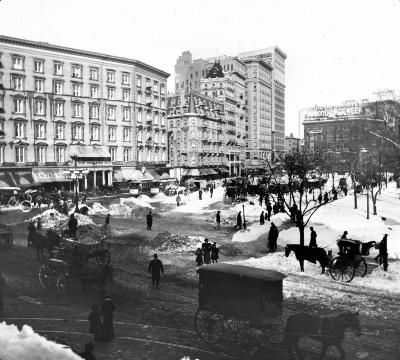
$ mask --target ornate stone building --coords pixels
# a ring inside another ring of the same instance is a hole
[[[224,104],[211,98],[193,92],[186,95],[177,95],[168,97],[168,127],[170,132],[169,145],[169,156],[171,168],[171,175],[179,179],[186,175],[189,176],[198,176],[229,172],[226,145],[226,122],[224,119]]]
[[[26,174],[26,182],[50,183],[55,181],[64,182],[63,170],[74,165],[71,159],[76,159],[78,167],[88,169],[89,173],[82,185],[91,189],[99,186],[112,184],[115,179],[123,180],[119,173],[124,170],[125,180],[133,180],[143,166],[150,167],[167,164],[166,99],[166,84],[168,73],[136,60],[64,47],[50,44],[0,36],[0,79],[3,84],[0,96],[3,112],[0,116],[0,127],[6,134],[4,140],[0,145],[0,167],[12,173]]]

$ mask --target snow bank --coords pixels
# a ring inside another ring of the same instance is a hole
[[[25,222],[32,222],[36,223],[40,217],[41,223],[43,228],[48,229],[58,229],[66,223],[68,222],[68,218],[66,215],[62,214],[55,210],[49,209],[40,214],[29,219]]]
[[[190,236],[178,234],[172,234],[167,231],[163,231],[165,232],[160,233],[153,239],[152,244],[155,251],[167,254],[177,253],[192,252],[201,246],[205,238],[198,236]]]
[[[88,214],[91,215],[107,215],[109,212],[109,210],[98,202],[94,202],[91,207],[87,207],[89,208]]]
[[[152,199],[148,196],[144,194],[142,194],[136,199],[138,199],[147,203],[150,202],[151,202]]]
[[[27,325],[23,326],[21,331],[14,325],[7,325],[4,321],[0,325],[0,358],[10,360],[20,360],[24,359],[35,360],[82,360],[82,358],[74,353],[71,349],[65,348],[65,346],[49,341],[45,338],[34,332],[32,328]]]
[[[219,187],[214,190],[212,199],[210,196],[210,192],[203,192],[202,196],[202,200],[199,200],[199,192],[197,191],[194,192],[185,197],[181,195],[181,199],[185,200],[183,205],[175,208],[171,211],[177,212],[194,213],[199,214],[203,213],[210,212],[210,210],[206,210],[204,209],[215,203],[223,200],[224,193],[225,191],[223,187]]]

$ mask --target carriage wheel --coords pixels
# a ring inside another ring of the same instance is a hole
[[[25,200],[20,203],[20,210],[24,212],[29,212],[32,208],[32,204],[29,200]]]
[[[110,262],[110,260],[111,256],[109,251],[107,249],[106,251],[102,251],[96,254],[96,260],[98,264],[100,267],[104,267],[108,265]]]
[[[60,294],[65,294],[65,293],[67,289],[67,280],[65,274],[60,274],[57,278],[56,282],[56,286],[57,290]]]
[[[41,284],[43,288],[47,289],[51,287],[52,283],[52,272],[49,266],[44,264],[43,263],[40,267],[38,274],[40,284]]]
[[[9,205],[7,206],[14,207],[17,205],[17,201],[15,197],[11,197],[8,202],[7,204]]]
[[[358,264],[355,268],[355,276],[364,277],[366,275],[367,271],[367,264],[363,257],[361,258]]]
[[[219,343],[223,335],[224,331],[224,325],[222,316],[215,310],[209,307],[204,308],[199,308],[195,315],[194,322],[196,330],[200,338],[204,341],[211,344],[215,344]]]
[[[342,256],[338,256],[331,261],[329,269],[330,274],[332,278],[333,279],[338,281],[347,282],[351,282],[355,274],[355,271],[353,263],[348,259],[347,258]]]
[[[237,335],[237,342],[239,349],[242,353],[242,357],[250,359],[254,357],[258,353],[260,345],[259,332],[253,328],[245,327],[239,329]]]

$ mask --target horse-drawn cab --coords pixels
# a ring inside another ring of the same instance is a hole
[[[285,275],[276,271],[229,264],[212,264],[198,268],[199,278],[199,306],[195,316],[195,327],[200,338],[208,343],[217,344],[222,338],[225,331],[232,331],[235,335],[242,350],[250,353],[258,350],[259,345],[256,334],[261,328],[264,333],[274,328],[274,322],[282,317],[282,306],[283,296],[282,283]]]

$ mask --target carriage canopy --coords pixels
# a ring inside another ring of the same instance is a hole
[[[282,315],[282,303],[283,297],[282,282],[286,275],[276,271],[229,264],[211,264],[204,266],[197,270],[199,274],[199,307],[210,307],[222,314],[227,318],[234,318],[252,322],[253,323],[267,323]]]

